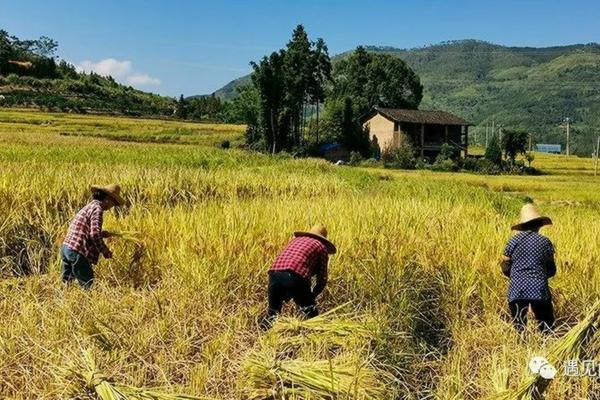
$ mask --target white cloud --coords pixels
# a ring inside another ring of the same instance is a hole
[[[112,58],[104,59],[96,63],[88,60],[83,61],[76,66],[80,71],[88,73],[93,72],[103,76],[111,76],[114,78],[119,79],[127,76],[132,70],[132,62],[127,60],[121,61]]]
[[[119,60],[112,58],[108,58],[96,62],[85,60],[78,64],[76,64],[76,69],[80,72],[90,73],[93,72],[103,76],[111,76],[120,82],[135,86],[156,86],[161,84],[160,80],[149,75],[135,70],[131,61],[127,60]]]
[[[131,85],[141,85],[139,86],[151,85],[156,86],[161,84],[160,80],[152,77],[147,74],[134,74],[127,77],[127,82]]]

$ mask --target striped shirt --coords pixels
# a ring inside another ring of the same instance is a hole
[[[103,210],[100,201],[93,200],[79,211],[71,223],[68,232],[64,241],[64,245],[86,257],[90,263],[94,264],[98,262],[100,254],[106,255],[109,251],[102,237]]]

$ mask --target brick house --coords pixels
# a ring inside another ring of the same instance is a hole
[[[363,127],[368,127],[371,140],[375,137],[382,150],[399,147],[403,142],[408,140],[420,157],[435,158],[440,151],[442,145],[446,143],[454,147],[466,157],[468,150],[468,128],[471,124],[465,120],[448,112],[383,108],[375,107],[371,112],[362,118]]]

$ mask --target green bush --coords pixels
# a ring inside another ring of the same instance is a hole
[[[356,166],[357,165],[363,161],[363,158],[360,152],[354,151],[353,150],[350,154],[349,160],[348,163],[350,165]]]
[[[450,172],[458,170],[458,164],[454,161],[457,157],[457,151],[455,147],[445,143],[441,146],[440,152],[431,168],[436,171],[445,171]]]
[[[374,158],[368,158],[370,159],[363,160],[359,165],[363,167],[375,167],[380,165],[381,163],[377,160]]]
[[[473,171],[489,175],[497,175],[503,172],[502,171],[501,167],[497,164],[485,158],[477,160],[476,167]]]
[[[500,165],[502,162],[502,151],[497,135],[493,135],[485,151],[485,159],[491,162],[496,165]]]
[[[7,82],[12,85],[16,85],[19,83],[20,79],[20,78],[17,74],[11,73],[6,78]]]
[[[453,172],[458,170],[458,166],[453,160],[449,159],[436,159],[436,162],[432,165],[431,169],[435,171]]]
[[[408,169],[415,169],[417,163],[412,146],[407,143],[395,149],[388,148],[383,151],[381,157],[385,167],[389,168]]]

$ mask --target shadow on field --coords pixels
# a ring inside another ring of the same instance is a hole
[[[44,229],[29,222],[21,222],[4,230],[0,238],[0,276],[25,276],[33,274],[46,273],[54,255],[53,252],[53,242],[51,237]]]
[[[396,376],[401,383],[401,398],[426,398],[435,392],[439,375],[436,368],[439,364],[439,359],[447,354],[451,345],[450,319],[444,306],[448,268],[443,266],[433,268],[408,260],[397,260],[391,248],[384,247],[374,252],[372,260],[365,259],[356,267],[346,271],[343,280],[335,283],[336,291],[327,295],[327,302],[342,298],[346,299],[354,298],[353,304],[361,309],[373,310],[381,319],[381,328],[391,333],[386,340],[378,344],[376,351],[378,358],[398,370]]]

